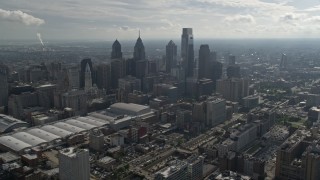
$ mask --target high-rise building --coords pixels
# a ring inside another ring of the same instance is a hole
[[[190,180],[202,180],[203,178],[203,169],[204,157],[195,155],[191,155],[187,160],[188,164],[188,168],[187,179]]]
[[[212,77],[209,79],[212,79],[213,83],[213,88],[215,91],[217,86],[216,86],[218,78],[219,79],[221,79],[222,75],[222,63],[217,61],[214,61],[210,62],[210,68],[211,70],[209,72],[209,77]]]
[[[62,108],[66,108],[67,107],[72,108],[76,115],[82,115],[86,113],[87,113],[87,95],[85,91],[83,90],[74,90],[66,93],[62,94],[61,100],[61,104]]]
[[[42,85],[35,88],[38,95],[39,105],[43,107],[48,108],[48,109],[53,107],[54,105],[54,92],[56,89],[56,85],[50,84],[44,84],[46,85]]]
[[[147,60],[137,60],[139,61],[135,61],[135,76],[140,79],[141,79],[147,75],[148,73],[148,66],[149,64]]]
[[[320,166],[320,144],[315,142],[311,142],[313,143],[305,149],[307,150],[302,154],[302,163],[304,175],[304,179],[309,180],[315,180],[319,179],[320,175],[320,170],[319,172]]]
[[[67,73],[69,85],[69,87],[68,87],[70,90],[75,89],[79,89],[80,85],[79,72],[79,68],[77,67],[71,67],[67,69]]]
[[[177,47],[173,41],[172,40],[167,44],[166,49],[166,72],[170,73],[171,72],[171,68],[176,67],[177,65]]]
[[[118,99],[123,102],[127,102],[128,98],[128,94],[133,92],[134,90],[139,91],[141,91],[141,80],[132,76],[125,76],[127,77],[121,78],[118,80],[119,92]]]
[[[224,99],[216,98],[210,98],[207,100],[206,107],[207,116],[206,119],[207,123],[206,123],[208,127],[211,127],[223,122],[226,120],[226,102]]]
[[[84,89],[87,91],[91,89],[92,87],[92,80],[91,71],[89,65],[89,64],[86,65],[85,74],[85,80]]]
[[[119,85],[119,89],[123,90],[129,93],[130,91],[130,93],[134,91],[134,90],[141,91],[141,80],[131,76],[127,76],[123,78],[121,78],[118,80]]]
[[[104,90],[109,91],[111,88],[111,66],[110,64],[102,63],[104,64],[100,64],[97,68],[97,84],[98,88],[102,89],[106,89]]]
[[[89,151],[86,149],[67,148],[62,150],[59,153],[59,179],[62,180],[89,180],[90,178],[90,168],[89,155]]]
[[[91,77],[93,74],[93,68],[91,59],[87,58],[89,59],[83,59],[81,62],[80,77],[80,88],[84,88],[85,86],[85,78],[87,64],[89,67],[89,69],[91,73]]]
[[[0,107],[3,106],[7,106],[8,104],[8,74],[7,67],[3,65],[0,65]]]
[[[287,68],[287,55],[283,53],[281,58],[280,65],[280,70],[283,70]]]
[[[236,57],[234,55],[230,55],[229,58],[229,65],[235,65],[235,63]]]
[[[235,56],[231,55],[229,57],[229,63],[227,69],[227,77],[230,78],[239,78],[241,77],[240,70],[240,66],[235,63],[236,60]]]
[[[211,79],[213,77],[210,77],[210,61],[211,57],[210,56],[210,52],[209,45],[205,44],[206,45],[201,45],[199,51],[199,56],[198,77],[199,79],[204,78],[209,78]]]
[[[237,102],[242,98],[248,96],[249,94],[249,83],[248,79],[236,78],[232,78],[230,79],[221,79],[217,80],[216,92],[220,94],[227,100]]]
[[[112,46],[111,59],[121,59],[122,57],[121,45],[117,39],[113,44]]]
[[[143,44],[142,39],[140,37],[140,30],[139,32],[139,36],[134,47],[134,60],[136,61],[141,60],[145,60],[145,48]]]
[[[185,71],[185,76],[187,77],[191,77],[193,76],[194,60],[194,50],[193,39],[192,28],[183,28],[183,32],[181,38],[181,53],[182,63],[184,67]]]
[[[111,85],[112,89],[114,89],[118,88],[118,79],[123,78],[126,74],[126,67],[125,60],[123,59],[113,59],[111,62]]]
[[[94,150],[97,151],[102,151],[104,147],[105,142],[103,132],[102,134],[101,130],[97,129],[94,129],[90,131],[89,136],[89,147]]]
[[[293,179],[297,180],[308,179],[313,179],[304,177],[304,172],[308,171],[304,171],[306,166],[311,165],[312,165],[312,161],[305,161],[301,162],[301,157],[304,151],[305,151],[309,144],[308,142],[303,140],[307,137],[306,136],[302,131],[298,130],[299,134],[297,132],[292,135],[278,148],[277,153],[276,159],[275,178],[278,179]],[[310,167],[309,172],[312,177],[312,167]],[[308,160],[307,153],[304,160]],[[319,178],[318,176],[316,179]]]
[[[141,79],[147,74],[148,66],[148,62],[145,58],[145,48],[143,44],[142,40],[140,37],[140,33],[139,31],[139,36],[134,47],[134,60],[132,64],[134,68],[134,70],[132,73],[132,75],[136,77]]]

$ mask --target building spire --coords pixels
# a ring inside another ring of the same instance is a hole
[[[140,28],[139,30],[139,39],[140,37]]]

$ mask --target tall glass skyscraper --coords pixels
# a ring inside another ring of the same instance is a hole
[[[183,30],[181,38],[181,52],[182,64],[184,68],[186,77],[191,77],[193,76],[194,60],[194,48],[193,39],[192,28],[183,28]]]

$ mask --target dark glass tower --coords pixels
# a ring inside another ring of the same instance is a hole
[[[186,77],[191,77],[193,76],[194,60],[194,50],[193,39],[192,28],[183,28],[183,32],[181,38],[181,53],[182,63],[184,67]]]
[[[141,60],[145,60],[145,48],[143,44],[142,39],[140,37],[140,33],[139,31],[139,36],[134,47],[134,60],[136,61]]]
[[[199,66],[198,75],[199,79],[204,78],[211,78],[208,75],[208,74],[210,70],[209,66],[210,58],[210,52],[209,45],[205,44],[206,45],[201,45],[199,51]]]
[[[230,78],[239,78],[241,77],[240,70],[240,66],[235,63],[236,59],[235,56],[231,55],[229,57],[229,64],[227,68],[227,77]]]
[[[173,41],[171,40],[166,47],[166,72],[170,73],[171,72],[171,68],[175,67],[177,64],[177,47]]]
[[[117,39],[113,44],[112,46],[111,59],[121,59],[122,57],[121,45]]]

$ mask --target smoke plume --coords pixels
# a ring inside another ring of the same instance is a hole
[[[42,45],[43,47],[44,45],[44,44],[42,40],[41,34],[39,33],[37,33],[37,36],[39,40]]]

